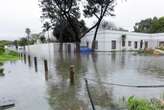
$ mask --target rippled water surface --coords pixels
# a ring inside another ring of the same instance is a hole
[[[156,97],[160,97],[164,93],[164,88],[137,88],[113,86],[108,83],[113,83],[127,85],[160,85],[164,84],[164,56],[142,56],[127,52],[120,52],[114,53],[110,52],[102,53],[96,53],[92,54],[86,53],[76,54],[73,52],[69,53],[67,52],[59,53],[56,48],[54,44],[44,44],[30,47],[26,53],[26,59],[24,62],[24,57],[20,60],[13,62],[6,62],[3,66],[5,70],[5,76],[0,76],[0,97],[10,97],[16,100],[16,106],[11,110],[92,110],[88,97],[86,90],[84,78],[88,79],[90,91],[97,110],[112,110],[117,109],[118,106],[116,105],[122,97],[128,97],[133,95],[139,97],[151,98]],[[75,86],[70,85],[69,78],[69,69],[70,65],[75,65]],[[47,60],[48,64],[48,75],[44,70],[44,60]],[[34,64],[34,57],[38,58],[37,59],[37,73]]]

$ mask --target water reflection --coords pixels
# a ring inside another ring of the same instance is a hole
[[[3,66],[3,62],[0,62],[0,77],[5,75],[4,72],[4,68],[1,66]]]
[[[34,57],[34,64],[35,72],[38,72],[38,66],[37,57]]]
[[[81,100],[77,97],[79,97],[77,94],[77,87],[73,86],[71,86],[60,84],[62,85],[57,85],[55,86],[49,85],[48,94],[49,92],[49,103],[54,110],[87,110],[87,104],[86,104]]]
[[[31,61],[31,57],[32,56],[28,55],[28,66],[31,67],[32,66]]]
[[[27,88],[32,88],[27,90],[28,92],[37,94],[41,96],[41,100],[43,100],[50,106],[50,110],[90,110],[91,108],[85,85],[84,78],[93,79],[97,82],[95,82],[88,80],[90,91],[96,106],[96,110],[113,110],[118,109],[117,103],[120,98],[124,96],[125,98],[134,95],[136,96],[150,98],[155,97],[159,97],[164,90],[163,88],[154,88],[148,89],[142,88],[128,88],[116,86],[106,85],[102,82],[113,83],[125,84],[134,85],[143,85],[160,84],[164,84],[164,71],[163,67],[164,65],[163,56],[158,57],[150,56],[143,56],[135,55],[135,57],[132,53],[124,52],[118,52],[96,53],[92,54],[86,53],[77,54],[72,51],[72,45],[69,45],[67,49],[65,46],[52,44],[49,45],[45,44],[42,46],[39,45],[31,47],[29,52],[30,58],[24,53],[24,62],[29,64],[30,68],[26,65],[22,65],[19,68],[22,66],[26,66],[27,68],[24,67],[23,73],[19,74],[19,73],[18,70],[12,70],[20,75],[13,77],[17,79],[12,82],[16,82],[20,80],[25,82],[21,84],[28,84],[32,81],[33,83],[28,86],[21,86],[17,83],[20,88],[22,93],[26,92]],[[70,65],[75,65],[75,82],[74,86],[70,85],[69,71]],[[39,93],[36,91],[34,91],[34,85],[38,87],[37,90],[40,91],[46,91],[43,93]],[[45,109],[40,108],[43,110],[48,109],[46,104],[41,106],[45,106]],[[24,103],[30,103],[23,99]],[[38,74],[33,74],[32,72],[38,72]],[[10,84],[5,86],[11,88]],[[35,110],[35,107],[31,106],[33,109],[31,110]],[[33,60],[32,56],[36,56]],[[22,97],[22,95],[18,95],[18,97]],[[35,62],[31,64],[32,60]],[[41,83],[37,84],[39,80]],[[63,50],[67,50],[64,53]],[[18,63],[17,61],[15,65]],[[32,64],[34,65],[32,68]]]
[[[44,60],[44,64],[45,76],[45,80],[48,81],[48,72],[49,72],[48,68],[48,64],[47,60]]]
[[[51,106],[54,110],[87,110],[87,102],[86,104],[83,100],[79,99],[79,90],[80,90],[82,85],[81,84],[81,80],[82,74],[81,74],[83,70],[86,70],[84,64],[83,66],[81,62],[81,58],[80,54],[72,54],[69,52],[65,54],[63,53],[58,53],[60,54],[55,62],[56,68],[56,79],[54,83],[54,80],[50,80],[49,83],[48,88],[49,98],[49,102]],[[69,69],[70,65],[76,65],[75,68],[75,85],[70,85],[69,78]]]
[[[26,54],[24,52],[24,62],[26,65]]]

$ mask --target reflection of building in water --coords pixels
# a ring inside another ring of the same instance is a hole
[[[129,50],[136,50],[148,48],[155,48],[164,45],[164,33],[150,34],[141,33],[131,32],[114,31],[106,30],[100,30],[97,35],[96,44],[95,52],[96,51],[112,51]],[[92,46],[92,42],[94,35],[94,31],[93,31],[89,33],[84,37],[83,37],[81,41],[81,45],[87,47],[91,48]]]
[[[107,74],[109,70],[108,66],[109,62],[108,59],[109,61],[108,57],[109,59],[108,55],[102,55],[94,53],[94,54],[91,55],[92,62],[94,75],[91,80],[89,79],[88,78],[89,83],[89,87],[92,95],[93,100],[96,106],[97,106],[108,109],[112,107],[114,107],[112,96],[113,96],[113,91],[112,93],[113,89],[112,86],[105,87],[105,85],[103,83],[104,80],[106,80],[105,77],[107,77]],[[92,80],[93,78],[94,80],[94,81]],[[92,68],[87,68],[90,69]]]

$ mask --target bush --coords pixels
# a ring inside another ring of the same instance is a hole
[[[6,50],[2,47],[0,47],[0,54],[3,54],[5,51]]]
[[[18,53],[13,51],[9,51],[9,53],[8,54],[13,56],[17,56],[18,54]]]
[[[133,96],[129,98],[128,101],[128,110],[164,110],[164,105],[161,104],[160,101],[156,100],[157,99],[149,101],[144,99],[139,99],[133,97]]]
[[[4,69],[2,68],[0,68],[0,73],[3,73]]]
[[[0,62],[0,66],[4,65],[2,64],[4,63]]]

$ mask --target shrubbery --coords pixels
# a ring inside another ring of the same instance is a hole
[[[3,54],[5,51],[6,50],[2,47],[0,47],[0,54]]]
[[[160,101],[156,99],[152,99],[151,101],[144,99],[138,99],[132,96],[132,98],[131,96],[128,100],[128,110],[164,110],[164,106]]]

